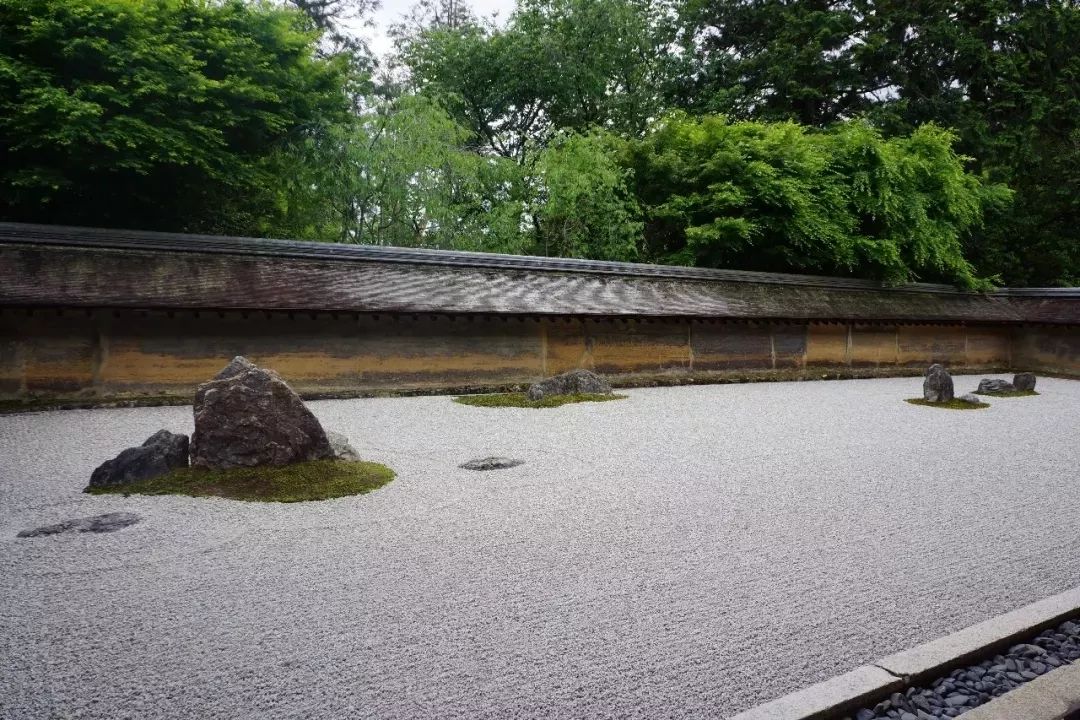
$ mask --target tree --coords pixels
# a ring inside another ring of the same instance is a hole
[[[368,99],[368,109],[348,124],[336,125],[314,136],[281,160],[281,166],[295,168],[289,183],[281,192],[283,221],[293,229],[293,236],[365,244],[523,252],[529,239],[520,233],[524,201],[514,193],[520,186],[519,166],[502,158],[483,157],[463,148],[468,133],[427,97],[406,96],[392,100]]]
[[[568,133],[559,136],[541,154],[537,166],[541,196],[535,204],[539,234],[536,250],[545,255],[626,261],[637,259],[642,230],[639,207],[633,195],[629,170],[621,164],[622,142],[607,133],[593,132],[589,134]]]
[[[952,151],[953,135],[929,125],[907,137],[887,140],[862,123],[843,125],[828,133],[815,133],[793,123],[731,122],[719,115],[693,119],[677,116],[661,124],[641,142],[630,145],[628,156],[646,219],[645,252],[659,261],[706,266],[853,275],[900,283],[916,279],[943,281],[974,289],[989,286],[963,257],[963,238],[981,220],[986,209],[1007,202],[1008,190],[999,186],[986,186],[963,168],[964,159]]]
[[[456,119],[471,130],[476,147],[529,166],[558,129],[585,130],[594,125],[625,133],[639,133],[656,113],[659,98],[654,66],[665,45],[658,13],[662,5],[641,0],[529,0],[521,4],[504,29],[474,24],[457,27],[433,27],[402,40],[402,57],[410,72],[414,89],[437,99]]]
[[[1076,133],[1080,131],[1080,4],[1072,0],[730,0],[685,0],[681,7],[683,56],[667,80],[669,101],[694,113],[721,112],[738,119],[791,120],[820,128],[858,116],[867,117],[888,136],[904,136],[927,122],[955,130],[957,151],[970,158],[970,167],[993,183],[1007,183],[1017,191],[1016,203],[967,240],[968,254],[983,273],[1000,275],[1008,284],[1071,284],[1080,280],[1080,246],[1075,239],[1080,188],[1070,184],[1077,159]]]
[[[793,120],[805,125],[820,126],[848,118],[869,107],[868,94],[878,87],[877,79],[860,74],[857,60],[863,44],[859,41],[859,12],[848,0],[745,0],[688,0],[680,7],[686,65],[670,83],[675,104],[702,112],[721,112],[734,118],[774,121]]]
[[[277,202],[269,160],[274,149],[302,139],[312,128],[340,120],[346,115],[344,62],[314,56],[318,35],[297,12],[265,6],[203,0],[0,0],[0,168],[0,214],[4,219],[180,231],[251,233]]]

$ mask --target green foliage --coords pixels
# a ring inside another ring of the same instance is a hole
[[[720,115],[691,119],[675,115],[630,149],[629,158],[646,218],[646,247],[651,256],[663,261],[706,266],[860,275],[897,283],[915,279],[945,281],[969,288],[986,288],[963,256],[962,241],[967,230],[978,224],[987,206],[1007,201],[1007,189],[986,185],[963,169],[963,159],[953,152],[951,134],[928,125],[908,137],[886,140],[861,122],[843,125],[828,133],[815,133],[793,123],[730,122]]]
[[[1041,394],[1033,390],[1012,390],[991,392],[981,391],[975,391],[974,394],[987,396],[1000,397],[1025,397],[1036,396]]]
[[[281,224],[287,224],[297,237],[370,244],[520,251],[527,240],[519,233],[523,203],[514,193],[520,182],[519,166],[502,158],[483,157],[463,148],[468,133],[432,102],[424,97],[408,96],[389,101],[370,100],[369,109],[349,122],[331,126],[280,158],[283,174],[289,178],[281,193]]]
[[[0,189],[0,214],[4,219],[158,229],[250,233],[273,199],[263,189],[268,184],[267,151],[302,136],[310,125],[344,116],[344,62],[314,58],[316,35],[301,14],[260,4],[191,0],[0,0]]]
[[[669,80],[669,92],[677,105],[700,112],[722,113],[736,119],[776,121],[793,120],[805,125],[822,126],[850,116],[868,106],[867,92],[871,90],[860,75],[855,61],[864,50],[865,44],[851,41],[858,24],[858,12],[852,2],[821,0],[718,0],[687,0],[679,6],[680,24],[683,28],[684,62]]]
[[[973,410],[984,409],[990,407],[990,403],[970,403],[957,399],[941,402],[934,402],[921,398],[915,398],[911,399],[906,399],[905,402],[915,405],[955,410]]]
[[[557,407],[563,405],[584,402],[602,402],[621,399],[626,399],[626,395],[584,393],[561,395],[552,395],[545,397],[538,401],[529,401],[524,393],[504,393],[499,394],[469,395],[457,397],[454,401],[461,404],[480,407],[507,407],[530,408],[536,409]]]
[[[116,486],[86,488],[85,492],[95,494],[180,495],[198,497],[221,497],[246,501],[291,503],[335,498],[368,493],[394,480],[394,471],[377,463],[334,460],[320,460],[281,466],[241,468],[214,470],[189,467],[178,469],[159,477]]]
[[[430,27],[400,39],[403,60],[410,70],[412,83],[418,91],[437,99],[457,120],[470,129],[477,146],[527,166],[558,129],[584,130],[595,125],[626,132],[640,131],[658,109],[660,99],[656,60],[665,50],[656,9],[661,5],[643,0],[530,0],[521,3],[504,29],[472,24]]]
[[[1074,230],[1080,223],[1080,58],[1080,4],[1073,2],[1030,2],[1026,0],[990,0],[883,2],[876,0],[802,0],[685,0],[680,7],[682,61],[667,78],[668,99],[691,112],[721,112],[737,119],[791,120],[823,128],[863,114],[889,137],[905,136],[928,122],[956,132],[958,152],[971,158],[973,172],[1013,188],[1017,201],[1006,210],[994,205],[987,222],[964,243],[968,258],[984,275],[999,275],[1009,284],[1077,284],[1080,280],[1080,247]]]
[[[537,166],[543,197],[536,212],[540,236],[536,249],[546,255],[625,261],[637,259],[637,248],[642,232],[639,208],[630,188],[630,172],[619,164],[619,141],[610,135],[595,132],[588,135],[572,133],[559,137],[541,154]]]

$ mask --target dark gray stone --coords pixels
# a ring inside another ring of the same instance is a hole
[[[294,391],[273,371],[256,367],[242,357],[237,357],[212,380],[199,386],[194,399],[195,430],[191,439],[191,460],[193,466],[218,469],[286,464],[333,457],[333,450],[322,426]]]
[[[976,405],[985,403],[980,397],[976,395],[971,393],[967,393],[957,398],[959,400],[966,403]]]
[[[527,400],[536,401],[548,396],[584,393],[593,394],[611,394],[613,391],[609,383],[600,376],[590,371],[582,369],[578,369],[548,378],[532,385],[527,392]]]
[[[16,537],[27,538],[77,532],[108,533],[128,527],[138,522],[141,518],[136,514],[124,512],[117,512],[69,520],[59,523],[19,532]]]
[[[189,452],[189,438],[182,434],[175,434],[163,429],[158,431],[138,447],[126,449],[113,459],[107,461],[94,470],[89,483],[89,487],[111,487],[154,478],[178,468],[187,467]]]
[[[464,469],[482,471],[511,468],[523,464],[524,461],[507,457],[493,456],[480,459],[471,460],[459,466]]]
[[[982,379],[979,384],[977,392],[982,393],[1004,392],[1011,391],[1015,389],[1013,385],[1007,381],[998,379]]]
[[[351,445],[345,435],[331,431],[327,431],[326,434],[334,458],[340,460],[356,462],[360,460],[359,455]]]
[[[1036,377],[1034,373],[1028,372],[1022,372],[1024,373],[1019,373],[1014,376],[1013,385],[1017,390],[1028,391],[1034,390],[1036,383]]]
[[[924,380],[923,387],[924,399],[930,402],[948,402],[954,398],[954,388],[952,378],[942,365],[935,363],[928,368]]]

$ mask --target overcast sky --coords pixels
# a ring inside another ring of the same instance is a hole
[[[414,4],[414,0],[382,0],[382,6],[374,15],[375,28],[364,28],[359,31],[368,41],[372,51],[377,57],[384,57],[392,48],[391,42],[386,33],[387,27],[398,22],[403,14],[407,14],[409,10]],[[515,6],[515,0],[467,0],[467,3],[478,17],[485,18],[497,12],[499,21],[504,22]]]

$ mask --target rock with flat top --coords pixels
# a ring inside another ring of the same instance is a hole
[[[613,391],[609,383],[600,376],[588,370],[578,369],[547,378],[532,385],[527,392],[527,399],[534,402],[553,395],[586,394],[611,394]]]
[[[958,400],[966,403],[975,405],[984,404],[982,400],[976,395],[971,393],[968,393],[961,396],[959,396]]]
[[[260,368],[241,357],[236,357],[212,380],[199,386],[195,394],[194,407],[195,430],[191,439],[191,460],[193,466],[216,469],[261,466],[275,466],[333,457],[333,450],[322,426],[299,397],[278,374],[271,370]]]
[[[976,392],[981,393],[1007,392],[1015,389],[1013,385],[1007,381],[999,379],[982,379],[979,384]]]

